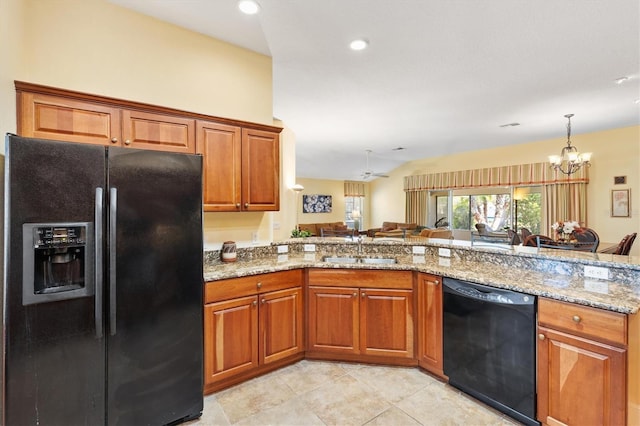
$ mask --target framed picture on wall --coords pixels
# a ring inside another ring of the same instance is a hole
[[[332,209],[332,195],[303,195],[303,213],[331,213]]]
[[[611,217],[630,217],[630,189],[622,189],[620,190],[611,190]]]

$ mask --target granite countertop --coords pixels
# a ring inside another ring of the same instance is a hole
[[[242,260],[232,263],[205,264],[204,271],[205,282],[286,270],[313,267],[335,269],[339,268],[401,270],[415,271],[440,275],[544,297],[590,306],[627,314],[636,314],[640,307],[640,282],[631,284],[608,280],[587,279],[581,276],[565,275],[552,270],[545,272],[516,268],[503,264],[491,264],[486,262],[424,255],[393,255],[397,260],[397,264],[348,264],[323,262],[321,253],[291,253],[284,255],[273,255],[250,260]]]

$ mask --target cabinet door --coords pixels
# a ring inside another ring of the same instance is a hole
[[[418,359],[420,366],[439,376],[444,377],[443,368],[442,303],[442,292],[441,277],[420,273],[418,277],[417,298],[418,296]]]
[[[259,296],[260,301],[259,316],[259,331],[260,335],[259,354],[260,364],[266,364],[300,352],[304,351],[303,336],[303,308],[302,289],[298,287],[292,289],[270,292]]]
[[[257,296],[250,296],[205,305],[204,314],[204,326],[205,386],[214,382],[254,368],[258,366],[258,315]]]
[[[122,110],[122,116],[123,132],[122,130],[123,145],[128,147],[141,149],[187,153],[195,153],[195,120],[171,115],[127,110]]]
[[[270,132],[247,129],[242,129],[242,203],[243,210],[252,211],[279,211],[280,165],[279,142],[279,134]]]
[[[325,352],[359,354],[359,304],[357,288],[334,287],[316,287],[310,286],[308,292],[308,350]]]
[[[539,338],[538,345],[538,420],[545,424],[556,425],[624,425],[626,421],[626,350],[543,327],[538,327]]]
[[[102,145],[109,145],[113,143],[119,143],[120,131],[120,110],[112,107],[60,97],[35,93],[19,92],[18,101],[18,130],[19,136]]]
[[[203,202],[205,211],[241,211],[241,162],[241,128],[211,122],[197,121],[197,133],[196,152],[203,155]]]
[[[360,345],[362,354],[411,358],[414,358],[414,339],[413,292],[409,290],[377,289],[362,288],[360,292]]]

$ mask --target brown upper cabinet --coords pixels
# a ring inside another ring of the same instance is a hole
[[[203,155],[203,198],[205,211],[279,211],[280,165],[279,133],[283,130],[277,127],[187,112],[164,107],[111,98],[16,81],[17,105],[17,131],[20,136],[83,143],[185,153],[198,153]]]
[[[93,144],[185,153],[195,153],[195,119],[172,114],[123,108],[124,107],[69,97],[26,91],[16,83],[18,100],[18,132],[21,136],[72,142]]]
[[[279,156],[279,132],[259,130],[199,120],[197,124],[196,152],[202,154],[205,160],[203,181],[204,189],[203,199],[205,211],[279,211]]]

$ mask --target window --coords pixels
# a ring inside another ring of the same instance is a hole
[[[534,234],[541,234],[542,208],[542,186],[534,187],[519,187],[514,189],[514,228],[518,231],[523,227],[528,229]]]
[[[429,222],[436,226],[449,226],[455,230],[475,230],[476,223],[485,223],[490,231],[501,231],[508,227],[519,231],[523,226],[533,233],[540,233],[542,218],[542,186],[524,187],[483,188],[449,191],[432,191],[430,195]]]
[[[363,219],[364,215],[364,197],[351,197],[347,196],[345,199],[345,222],[350,230],[351,229],[362,230]]]
[[[511,205],[511,197],[509,189],[501,189],[501,193],[492,194],[452,195],[453,219],[453,228],[466,230],[475,229],[475,225],[478,223],[486,224],[488,229],[494,231],[501,230],[511,225],[511,217],[510,213]]]

